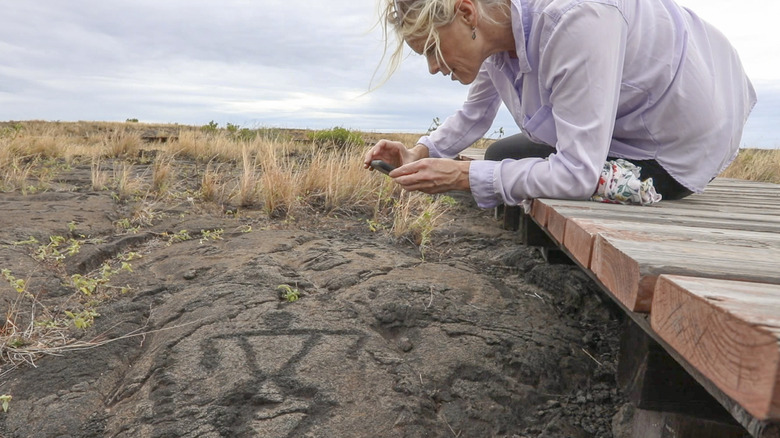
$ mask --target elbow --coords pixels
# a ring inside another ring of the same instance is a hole
[[[577,174],[570,174],[570,178],[566,188],[562,188],[562,192],[566,193],[566,198],[574,200],[588,200],[592,197],[596,190],[600,176],[600,172],[584,172]]]

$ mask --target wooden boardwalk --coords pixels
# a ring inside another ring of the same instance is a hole
[[[588,201],[534,200],[530,215],[554,242],[581,267],[654,339],[755,437],[780,437],[780,185],[716,178],[705,192],[677,201],[665,201],[650,207],[604,204]],[[461,159],[480,159],[482,151],[467,151]]]

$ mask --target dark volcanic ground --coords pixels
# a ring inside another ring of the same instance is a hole
[[[110,284],[131,288],[100,299],[94,326],[86,330],[70,329],[81,341],[119,339],[100,346],[35,359],[36,368],[3,363],[0,393],[13,396],[7,413],[0,412],[0,436],[9,438],[38,437],[606,437],[621,436],[623,400],[615,387],[618,315],[590,280],[575,267],[547,265],[533,249],[519,245],[516,234],[503,230],[490,213],[476,209],[466,197],[445,217],[422,260],[417,248],[369,229],[364,218],[298,214],[296,221],[273,220],[255,210],[229,215],[187,203],[159,206],[151,225],[132,233],[119,231],[114,223],[130,215],[134,205],[117,203],[109,193],[80,190],[29,195],[0,194],[0,267],[27,281],[28,289],[54,314],[74,291],[62,283],[73,274],[94,272],[105,261],[119,265],[118,255],[136,252],[142,257],[131,261],[133,271],[117,269]],[[85,241],[78,253],[56,263],[37,261],[32,246],[17,244],[34,236],[42,243],[54,235],[82,235],[103,240]],[[20,329],[31,307],[4,281],[0,287],[0,306],[17,312]],[[299,301],[280,300],[280,284],[301,290]],[[224,230],[219,239],[203,237],[202,230]],[[190,240],[170,238],[185,229]]]

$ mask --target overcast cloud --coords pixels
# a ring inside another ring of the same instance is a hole
[[[379,89],[368,94],[371,78],[383,52],[379,29],[370,30],[376,19],[376,1],[248,0],[111,0],[5,0],[0,17],[0,120],[92,120],[121,121],[132,117],[143,121],[202,125],[212,120],[250,127],[326,128],[336,126],[373,131],[425,132],[435,117],[443,119],[459,107],[468,89],[441,76],[429,76],[423,59],[411,55],[394,77]],[[758,91],[760,100],[749,123],[742,143],[752,147],[780,147],[780,73],[780,31],[771,20],[780,15],[780,3],[757,0],[679,0],[717,26],[734,42]],[[503,109],[493,127],[509,134],[518,131],[510,116]]]

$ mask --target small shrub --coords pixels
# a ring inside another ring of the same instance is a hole
[[[204,125],[201,127],[201,131],[208,133],[215,133],[218,131],[219,127],[218,123],[212,120],[208,124]]]
[[[308,138],[314,142],[320,144],[332,144],[338,146],[357,145],[361,145],[365,143],[360,133],[348,130],[342,127],[335,127],[329,130],[322,130],[307,134]]]

